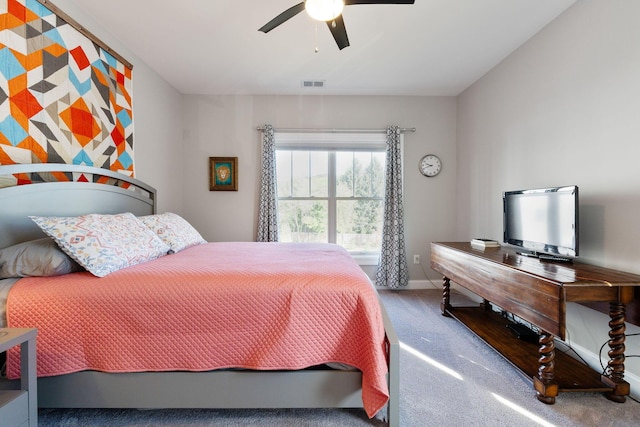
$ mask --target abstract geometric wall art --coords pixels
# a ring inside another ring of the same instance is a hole
[[[49,2],[44,0],[0,0],[0,164],[33,163],[62,163],[95,166],[133,175],[132,66],[96,39],[77,29],[81,27]],[[17,177],[24,180],[39,180],[39,177]]]

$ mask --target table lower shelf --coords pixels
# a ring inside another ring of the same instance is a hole
[[[538,375],[539,361],[538,344],[518,339],[506,326],[510,322],[498,313],[479,307],[449,307],[446,312],[459,321],[494,349],[513,365],[525,376],[531,380]],[[568,355],[556,350],[554,362],[554,381],[558,386],[558,390],[562,392],[576,391],[609,392],[614,388],[602,382],[600,374],[581,362]]]

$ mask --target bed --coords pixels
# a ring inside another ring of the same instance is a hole
[[[310,349],[292,363],[255,361],[256,356],[249,349],[240,365],[224,360],[223,369],[206,370],[206,362],[174,370],[162,360],[150,370],[131,365],[96,370],[81,362],[64,372],[64,367],[48,372],[38,365],[38,403],[40,407],[63,408],[364,408],[369,417],[382,414],[391,427],[399,425],[399,343],[387,314],[370,284],[375,296],[375,307],[366,317],[379,318],[381,325],[372,326],[381,330],[381,343],[370,343],[375,349],[374,359],[382,359],[384,365],[384,384],[377,383],[372,404],[370,387],[374,376],[358,359],[340,353],[342,347],[335,344],[341,338],[315,329],[314,340],[334,342],[334,357],[318,349],[315,342],[304,343]],[[93,214],[115,215],[127,212],[136,217],[147,217],[156,214],[156,192],[152,187],[138,180],[100,168],[58,164],[0,165],[0,248],[47,237],[29,216],[66,217]],[[150,270],[161,275],[175,274],[175,269],[185,269],[193,259],[220,259],[224,265],[236,265],[233,256],[248,258],[268,271],[276,264],[253,250],[270,245],[268,252],[283,251],[278,257],[301,256],[294,264],[318,258],[331,265],[334,248],[309,246],[293,249],[284,244],[267,244],[246,242],[224,244],[202,243],[172,254],[111,273],[99,278],[84,270],[56,277],[19,279],[13,290],[14,300],[26,283],[47,284],[39,287],[44,291],[69,281],[80,290],[84,279],[103,284],[112,283],[111,290],[131,281],[131,276],[143,276],[148,283]],[[335,284],[323,288],[321,294],[304,299],[303,313],[318,311],[318,318],[334,316],[328,309],[337,297],[341,302],[346,296],[327,294],[328,288],[341,288]],[[263,274],[243,266],[225,272],[230,281],[224,289],[250,277],[247,286],[233,286],[242,289],[259,288],[257,274]],[[152,345],[156,354],[165,351],[173,358],[190,342],[183,340],[178,328],[172,338]],[[195,272],[181,273],[181,291],[191,286],[198,293],[209,289],[196,284],[198,278],[212,273],[199,266]],[[226,291],[221,294],[198,294],[201,299],[223,301],[226,307],[237,297],[226,295]],[[198,338],[198,342],[210,345],[208,353],[215,353],[223,347],[215,338]],[[272,297],[276,288],[265,287],[262,294],[250,296],[262,301]],[[232,324],[229,318],[203,318],[201,328],[213,322]],[[300,296],[310,278],[305,276],[289,279],[303,283],[294,293]],[[47,319],[34,320],[38,309],[21,321],[39,321],[46,333]],[[1,380],[0,388],[16,387],[16,380]],[[343,270],[350,270],[356,263],[342,259]],[[45,336],[40,335],[39,347],[47,354]],[[121,348],[132,346],[139,337],[133,337],[131,341],[120,343]],[[171,308],[158,306],[155,317]],[[110,306],[109,312],[117,311],[117,302],[112,301]],[[312,262],[299,270],[315,270]],[[320,301],[312,309],[306,299]],[[338,362],[348,368],[338,369],[330,362]],[[270,334],[265,328],[250,333]],[[359,334],[352,332],[346,339],[350,341]],[[270,337],[252,341],[274,342]],[[8,371],[15,369],[9,356]],[[277,299],[262,305],[279,305]],[[30,183],[25,185],[13,185],[18,180]],[[25,306],[32,305],[26,292]],[[31,301],[53,297],[40,295]],[[290,302],[291,295],[279,298]],[[311,316],[310,323],[319,322]],[[197,316],[193,330],[200,320]]]

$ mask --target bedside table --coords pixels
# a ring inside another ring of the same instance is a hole
[[[20,390],[0,390],[0,418],[2,425],[7,427],[20,426],[37,427],[37,384],[36,361],[36,342],[37,330],[29,328],[0,328],[0,352],[4,352],[20,344],[21,352],[21,382]]]

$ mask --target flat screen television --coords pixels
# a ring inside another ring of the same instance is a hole
[[[570,260],[578,256],[578,205],[578,186],[570,186],[510,191],[503,192],[503,234],[504,242],[526,250],[525,255],[531,255],[549,259]]]

